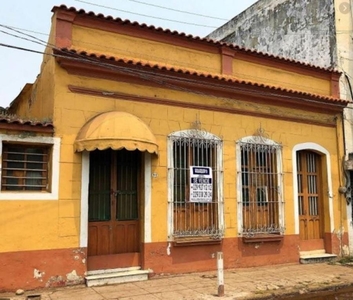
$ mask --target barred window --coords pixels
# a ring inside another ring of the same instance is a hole
[[[50,152],[50,148],[47,146],[39,146],[20,144],[3,144],[2,163],[2,170],[1,191],[49,191],[49,170],[48,165]]]
[[[222,224],[223,224],[222,213],[221,188],[222,165],[220,160],[222,148],[222,142],[219,138],[207,133],[195,135],[184,131],[169,136],[170,153],[169,154],[169,210],[171,219],[170,230],[170,236],[176,237],[191,237],[196,236],[221,237],[223,233]],[[200,174],[195,174],[194,171],[201,172]]]
[[[241,212],[242,225],[241,232],[244,236],[249,236],[261,234],[279,234],[283,232],[282,207],[281,188],[282,190],[282,176],[279,156],[281,152],[281,148],[278,144],[272,143],[264,139],[256,139],[253,141],[246,141],[238,142],[238,150],[240,153],[240,165],[238,169],[238,182],[241,189],[240,196],[238,200],[238,207]]]

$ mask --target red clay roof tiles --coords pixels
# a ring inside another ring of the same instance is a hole
[[[15,115],[12,115],[0,114],[0,123],[16,124],[21,125],[29,125],[35,127],[45,127],[52,128],[54,127],[52,122],[41,121],[25,119],[19,117]]]
[[[275,91],[290,93],[297,95],[308,96],[322,101],[335,102],[341,104],[345,104],[349,103],[349,101],[338,98],[311,93],[290,89],[283,88],[278,86],[266,85],[266,84],[232,78],[228,76],[224,76],[206,73],[199,72],[191,70],[168,66],[165,66],[154,63],[145,62],[129,59],[118,58],[113,56],[108,56],[103,54],[93,53],[89,53],[86,51],[81,51],[74,49],[68,49],[64,48],[59,50],[55,50],[54,53],[59,54],[64,54],[65,53],[69,55],[71,54],[79,55],[87,58],[91,58],[105,61],[109,61],[121,63],[129,65],[138,66],[165,71],[169,71],[189,75],[195,76],[203,78],[208,78],[230,83],[234,83],[254,86],[255,87],[261,87]],[[77,56],[73,58],[77,60]]]
[[[124,20],[120,18],[115,18],[111,16],[106,16],[100,13],[97,14],[91,11],[87,12],[83,9],[77,9],[74,7],[68,7],[65,5],[58,6],[54,6],[52,10],[54,12],[59,9],[73,12],[79,15],[85,15],[97,18],[115,22],[121,24],[135,26],[148,29],[154,31],[176,36],[183,38],[189,39],[191,41],[197,41],[205,43],[212,44],[218,46],[226,46],[230,48],[238,51],[242,51],[256,55],[259,55],[278,60],[288,62],[299,65],[310,67],[319,70],[335,72],[340,73],[332,68],[325,68],[302,62],[294,60],[289,58],[281,57],[255,50],[249,49],[233,44],[217,41],[211,39],[203,38],[182,32],[180,33],[177,31],[173,31],[169,29],[164,29],[160,27],[156,27],[152,25],[148,25],[144,23],[141,24],[135,21],[133,22],[129,20]]]

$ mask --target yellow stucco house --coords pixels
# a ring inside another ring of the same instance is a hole
[[[20,95],[14,100],[0,124],[1,176],[0,207],[3,216],[0,221],[0,290],[57,286],[83,282],[85,278],[107,283],[120,271],[137,277],[163,273],[189,272],[216,269],[215,253],[223,252],[225,269],[304,261],[313,250],[324,255],[344,255],[348,242],[345,198],[340,193],[344,184],[342,169],[343,143],[342,112],[347,102],[338,98],[340,73],[214,41],[61,6],[53,8],[52,29],[40,73],[34,84],[27,84]]]

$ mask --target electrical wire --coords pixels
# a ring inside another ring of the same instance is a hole
[[[36,53],[39,54],[47,54],[43,52],[30,49],[16,46],[2,43],[0,43],[0,46],[14,49],[19,50],[30,52]]]
[[[120,9],[115,8],[103,5],[81,0],[75,0],[75,1],[87,4],[94,6],[103,8],[117,11],[135,15],[151,18],[166,21],[176,23],[184,24],[194,26],[210,28],[214,28],[212,29],[218,28],[218,26],[209,26],[209,25],[193,23],[181,21],[165,18],[159,17],[143,14],[138,13]]]
[[[145,71],[140,68],[137,72],[129,68],[103,63],[100,59],[84,56],[80,54],[72,52],[63,51],[54,46],[53,46],[48,43],[46,43],[47,46],[62,53],[66,55],[53,55],[59,57],[63,57],[68,58],[67,53],[71,54],[70,55],[70,59],[80,60],[81,62],[92,63],[96,65],[109,68],[115,70],[122,70],[133,75],[141,77],[141,75],[144,79],[151,80],[151,75],[149,71]],[[173,76],[167,75],[163,75],[163,78],[169,78],[175,81],[184,82],[193,82],[196,84],[200,85],[200,80],[184,79],[177,79]],[[261,95],[261,93],[250,91],[237,87],[232,88],[236,90],[245,92],[249,95]],[[176,87],[162,80],[154,78],[154,81],[158,83],[163,85],[167,85],[175,89]],[[16,49],[21,50],[25,50],[25,48],[18,47],[9,45],[1,44],[1,46],[5,46]],[[217,85],[207,83],[202,85],[205,87],[213,86],[214,87],[221,88]],[[193,90],[178,87],[178,89],[183,91],[190,92],[196,92]],[[27,49],[27,51],[43,54],[45,53],[33,50]],[[293,96],[280,95],[283,98],[289,98],[293,99]],[[268,95],[272,95],[278,97],[278,94],[272,93],[265,93]],[[321,102],[320,100],[313,100],[312,102],[318,103]],[[299,99],[306,101],[310,101],[310,100],[298,97]],[[33,37],[35,39],[45,43],[43,40]],[[206,96],[210,96],[209,94],[201,93]],[[326,103],[328,105],[334,105],[336,104]],[[13,29],[11,30],[18,31]]]
[[[49,36],[49,34],[48,33],[40,32],[32,30],[14,26],[10,25],[6,25],[4,24],[2,25],[7,26],[16,29],[41,35]],[[310,32],[306,33],[300,33],[290,32],[292,33],[287,33],[284,35],[298,35],[311,36],[315,33]],[[353,30],[340,30],[336,31],[336,34],[349,34],[353,32]],[[321,32],[319,31],[325,32],[324,36],[326,36],[330,34],[330,33],[327,32],[327,30],[321,30],[319,29],[314,32],[319,32]],[[271,30],[268,30],[267,33],[271,33],[273,34],[275,33]],[[257,29],[252,29],[252,32],[255,32],[253,31]]]
[[[227,19],[216,17],[195,13],[194,13],[187,11],[170,8],[154,4],[147,3],[142,1],[132,0],[128,0],[128,1],[137,3],[149,6],[167,10],[176,12],[181,13],[197,16],[207,18],[224,21],[230,21]],[[79,0],[74,0],[77,1]]]
[[[31,40],[27,38],[22,37],[14,34],[9,33],[0,29],[0,32],[10,36],[22,39],[28,41],[39,44],[43,46],[44,45],[40,42]]]
[[[165,81],[166,77],[173,79],[176,83],[194,82],[194,83],[204,87],[211,87],[209,83],[202,83],[198,80],[191,80],[188,78],[181,80],[169,75],[150,76],[152,75],[149,71],[145,71],[138,67],[137,70],[131,70],[129,67],[119,66],[103,63],[95,59],[89,58],[90,59],[79,57],[75,57],[64,55],[60,55],[53,53],[48,53],[36,51],[33,51],[19,47],[8,45],[5,46],[20,50],[24,50],[60,58],[64,58],[68,59],[92,64],[97,66],[104,67],[117,71],[124,72],[143,79],[154,82],[166,87],[176,90],[188,93],[206,96],[207,97],[225,101],[227,102],[236,100],[213,95],[198,91],[194,89],[183,88],[175,84],[170,84]],[[260,93],[243,89],[242,88],[232,87],[231,89],[238,91],[242,91],[248,95],[263,95]],[[251,107],[257,110],[265,107],[262,105],[247,102],[242,104],[245,107]],[[267,112],[272,114],[275,112],[279,115],[283,115],[279,108],[268,106],[267,108],[271,110]],[[302,100],[306,102],[313,102],[317,104],[322,104],[321,100],[312,100],[306,99],[299,96],[295,98],[298,100]],[[273,93],[266,93],[266,95],[272,95],[277,98],[288,98],[293,99],[293,96],[280,95]],[[219,85],[211,84],[211,86],[217,87],[218,89],[228,91],[230,90]],[[301,112],[295,113],[292,110],[291,115],[293,116],[302,117]],[[328,122],[329,118],[322,118],[321,121]],[[333,103],[324,103],[327,105],[337,106]],[[0,44],[1,47],[5,44]]]
[[[8,25],[0,24],[0,26],[13,31],[20,34],[33,38],[38,41],[44,46],[50,46],[55,48],[55,46],[43,40],[36,37],[20,31]],[[266,82],[268,82],[267,78],[246,74],[237,71],[234,75],[240,78],[248,78],[253,81],[264,81],[266,78]],[[119,52],[124,51],[135,57],[141,53],[134,52],[126,49],[124,49],[113,47],[108,47],[106,48],[119,51]],[[203,66],[203,69],[209,70],[211,72],[217,73],[219,69],[215,68],[208,67]],[[282,84],[286,84],[286,82],[271,79],[271,83],[280,85]],[[180,61],[169,59],[167,63],[172,62],[176,64],[183,65]],[[145,56],[150,59],[159,59],[159,57],[148,54]],[[100,46],[102,45],[93,43],[88,42],[80,41],[79,42],[91,45]],[[323,89],[312,89],[317,93],[323,93],[326,91]],[[188,67],[193,66],[196,68],[194,69],[200,68],[200,66],[192,63],[188,63]],[[292,83],[292,87],[293,86],[299,89],[303,86],[301,85]],[[15,35],[15,37],[22,38]],[[10,33],[6,33],[10,35]]]
[[[54,54],[53,56],[57,57],[66,58],[96,65],[96,66],[105,67],[109,69],[122,71],[150,81],[153,81],[159,84],[173,88],[184,92],[195,93],[195,91],[190,89],[185,88],[181,88],[172,84],[166,83],[163,79],[168,78],[180,83],[188,83],[192,82],[196,84],[200,85],[204,87],[216,87],[225,90],[230,90],[217,85],[210,83],[204,84],[197,80],[189,79],[191,78],[183,79],[179,78],[177,79],[173,76],[164,74],[162,79],[155,78],[157,76],[151,76],[150,72],[143,70],[139,67],[137,67],[138,71],[133,70],[129,69],[131,68],[118,66],[106,63],[102,63],[101,60],[90,57],[83,56],[79,54],[71,52],[63,51],[59,49],[55,49],[60,52],[64,54],[62,55]],[[256,91],[250,91],[246,89],[237,87],[232,87],[233,90],[245,92],[246,94],[251,95],[257,96],[262,94]],[[267,93],[265,94],[275,96],[280,98],[293,99],[294,96],[279,95],[275,93]],[[305,98],[301,98],[300,96],[295,99],[302,100],[308,102],[323,103],[319,100],[313,100],[311,101]],[[7,45],[5,46],[9,47],[20,50],[25,50],[25,48],[18,47],[14,46]],[[48,54],[43,52],[27,49],[27,51],[43,54]],[[213,96],[208,94],[198,92],[195,94],[201,94],[205,96]],[[330,106],[336,106],[336,104],[332,103],[324,103]],[[70,54],[70,56],[64,55],[68,53]],[[0,46],[4,46],[2,43]]]

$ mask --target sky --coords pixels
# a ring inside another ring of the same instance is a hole
[[[63,0],[59,3],[55,0],[14,0],[10,1],[2,1],[0,11],[0,106],[7,107],[18,95],[26,83],[33,83],[39,73],[42,58],[42,54],[11,48],[7,45],[43,52],[45,46],[41,43],[34,43],[36,38],[47,42],[51,24],[52,8],[63,4],[69,7],[73,6],[77,9],[83,9],[87,12],[92,11],[97,14],[101,13],[106,16],[110,16],[155,26],[187,33],[196,36],[204,37],[256,2],[256,0],[136,0]]]

